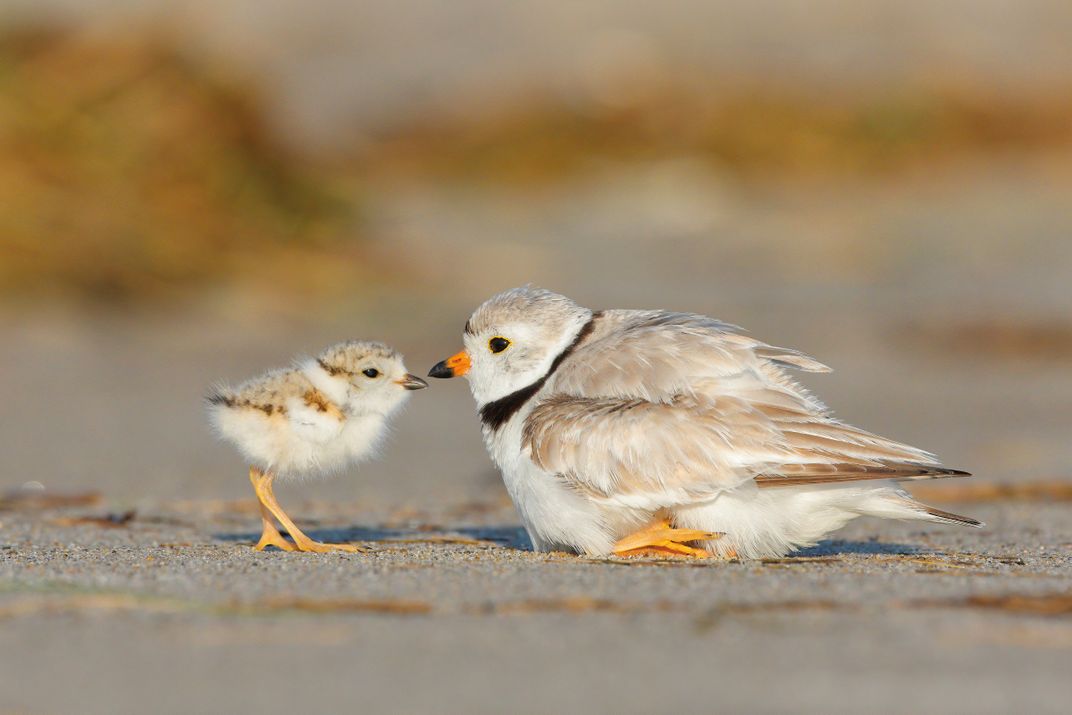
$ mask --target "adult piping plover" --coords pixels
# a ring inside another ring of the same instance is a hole
[[[968,475],[941,467],[933,455],[836,421],[825,406],[790,377],[786,368],[825,373],[830,369],[795,350],[775,347],[743,335],[733,326],[700,315],[662,311],[612,310],[593,312],[560,295],[528,286],[501,293],[478,307],[464,327],[464,350],[431,368],[430,377],[466,376],[479,409],[485,442],[536,550],[569,550],[590,555],[660,553],[700,556],[776,557],[816,541],[860,515],[980,526],[979,521],[920,504],[898,486],[900,481]]]
[[[218,386],[208,398],[210,420],[218,434],[235,445],[251,464],[249,475],[259,502],[264,532],[255,547],[259,551],[269,545],[288,551],[360,551],[353,544],[325,544],[312,540],[291,521],[275,499],[272,485],[276,474],[282,478],[328,473],[373,456],[383,436],[388,419],[404,401],[408,391],[428,387],[423,379],[407,373],[401,355],[387,346],[376,342],[352,341],[330,346],[317,357],[299,362],[291,369],[272,370],[233,389]],[[288,542],[276,528],[273,517],[288,531],[295,543]]]

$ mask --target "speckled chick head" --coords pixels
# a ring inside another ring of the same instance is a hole
[[[342,397],[351,412],[356,413],[368,412],[372,413],[389,414],[404,401],[406,390],[418,389],[426,385],[423,381],[407,373],[401,354],[383,343],[368,341],[348,341],[328,347],[315,358],[315,363],[338,387],[333,393]]]
[[[386,373],[387,364],[394,363],[402,366],[402,356],[395,350],[381,342],[352,340],[329,346],[318,355],[317,359],[325,369],[334,374],[357,374],[371,367]]]

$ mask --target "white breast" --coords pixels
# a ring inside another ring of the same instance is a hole
[[[518,511],[535,549],[539,551],[571,550],[589,554],[605,554],[610,552],[615,540],[614,529],[598,506],[569,488],[556,476],[537,467],[521,447],[521,432],[525,417],[532,408],[528,405],[495,431],[484,428],[485,442],[490,456],[501,471],[506,488]]]

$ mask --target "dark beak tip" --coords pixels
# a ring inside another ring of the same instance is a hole
[[[444,379],[454,377],[454,373],[453,369],[447,366],[445,361],[441,361],[431,368],[428,374],[429,377]]]
[[[421,378],[411,374],[407,374],[402,385],[408,390],[418,390],[428,387],[428,383]]]

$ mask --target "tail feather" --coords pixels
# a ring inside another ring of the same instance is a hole
[[[920,510],[940,521],[948,523],[954,523],[977,528],[984,527],[983,523],[973,518],[938,509],[918,502],[913,502]]]
[[[761,487],[781,487],[877,480],[911,481],[916,480],[972,476],[969,472],[946,468],[936,465],[928,465],[909,463],[859,464],[796,464],[782,465],[776,474],[762,474],[755,477],[755,482]]]
[[[232,390],[222,384],[216,384],[211,386],[209,392],[205,396],[205,402],[209,405],[214,406],[235,407],[237,400]]]

